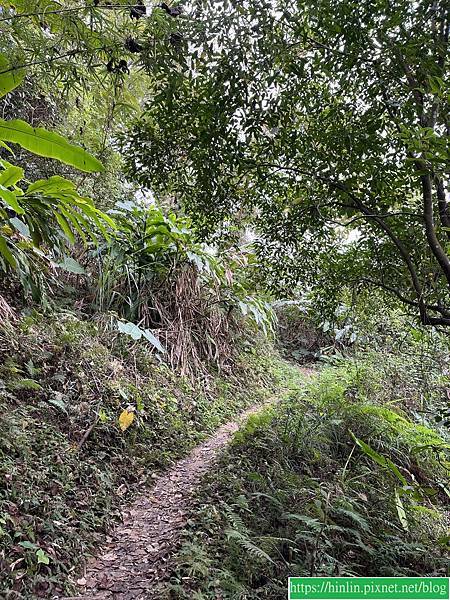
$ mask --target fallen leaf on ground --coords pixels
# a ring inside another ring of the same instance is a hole
[[[126,409],[124,410],[123,410],[119,417],[119,424],[122,431],[124,431],[129,428],[129,427],[132,423],[134,419],[134,413]]]

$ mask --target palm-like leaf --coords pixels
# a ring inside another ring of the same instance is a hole
[[[69,143],[65,138],[55,132],[51,132],[41,127],[35,128],[24,121],[18,119],[7,121],[0,118],[0,141],[15,143],[27,150],[40,156],[56,159],[64,163],[72,166],[82,171],[90,172],[103,171],[103,164],[82,148]]]

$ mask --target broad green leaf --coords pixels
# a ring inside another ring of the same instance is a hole
[[[24,210],[21,206],[17,200],[17,195],[0,184],[0,196],[14,211],[19,214],[24,214]]]
[[[119,331],[128,335],[134,340],[138,340],[143,337],[147,339],[160,353],[164,354],[166,351],[158,339],[153,335],[149,329],[142,330],[138,325],[131,322],[125,322],[117,321],[117,326]]]
[[[66,164],[73,166],[81,171],[90,172],[103,171],[103,164],[82,148],[69,143],[65,138],[55,132],[51,132],[43,128],[34,128],[23,120],[13,120],[7,121],[0,118],[0,140],[8,142],[16,143],[27,150],[40,156],[56,159]]]
[[[132,339],[137,340],[141,339],[143,332],[138,326],[133,323],[129,322],[123,323],[125,322],[118,321],[117,324],[119,332],[129,335]]]
[[[0,54],[0,98],[4,96],[11,91],[17,87],[21,84],[25,76],[25,70],[21,68],[12,70],[9,70],[11,67],[8,60],[4,54]]]
[[[24,548],[32,550],[36,550],[39,549],[39,545],[38,547],[35,543],[33,543],[27,540],[26,540],[18,543],[18,545]]]
[[[7,187],[13,186],[20,180],[24,177],[24,171],[22,168],[15,166],[10,166],[1,173],[0,174],[0,185]]]
[[[56,265],[64,270],[78,275],[85,274],[85,269],[74,259],[70,257],[66,257],[62,262]]]
[[[143,332],[144,337],[161,353],[164,354],[166,351],[157,338],[153,335],[149,329],[145,329]]]
[[[53,176],[47,179],[41,179],[36,181],[29,185],[26,191],[27,194],[38,193],[45,195],[45,194],[56,193],[63,191],[70,190],[76,190],[75,185],[72,181],[60,176]]]
[[[26,237],[30,238],[31,236],[29,228],[24,222],[16,217],[9,219],[9,223],[14,226],[16,230],[20,232],[24,237]]]

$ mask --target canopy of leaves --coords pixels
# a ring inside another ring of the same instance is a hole
[[[226,234],[232,221],[248,219],[257,231],[259,249],[273,286],[283,290],[295,281],[339,289],[343,284],[379,286],[418,309],[422,323],[450,323],[448,290],[450,263],[446,248],[449,230],[446,184],[448,113],[447,52],[450,16],[445,2],[427,0],[412,3],[407,0],[384,1],[250,2],[198,0],[189,4],[180,32],[182,44],[166,61],[153,66],[159,92],[125,143],[129,170],[142,183],[178,198],[193,215],[205,235],[210,236],[221,226]]]

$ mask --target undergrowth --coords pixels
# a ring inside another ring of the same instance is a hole
[[[62,312],[49,318],[35,312],[12,325],[5,322],[0,329],[0,472],[0,596],[7,598],[47,598],[56,592],[70,591],[80,560],[89,554],[118,515],[119,505],[129,498],[137,486],[151,481],[153,475],[196,444],[221,423],[233,417],[245,407],[264,399],[277,389],[280,378],[279,367],[262,343],[255,342],[255,334],[241,340],[233,374],[212,373],[191,383],[154,358],[143,341],[133,343],[128,337],[115,334],[101,324],[81,320],[71,313]],[[128,407],[134,409],[135,418],[128,430],[121,431],[117,417]]]
[[[444,426],[438,431],[425,413],[418,413],[419,397],[413,393],[396,398],[388,385],[387,364],[381,365],[374,354],[340,361],[339,365],[324,368],[306,389],[293,390],[276,413],[267,411],[250,419],[245,428],[238,433],[216,472],[207,476],[202,491],[198,495],[185,540],[173,564],[172,576],[162,592],[162,597],[183,599],[232,598],[273,600],[286,597],[288,576],[448,576],[449,529],[449,439]]]

